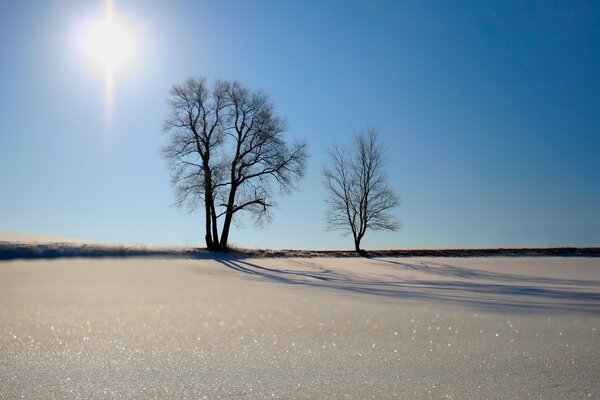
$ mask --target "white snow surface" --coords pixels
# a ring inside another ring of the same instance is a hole
[[[574,399],[600,398],[600,258],[561,257],[407,258],[240,258],[223,256],[215,259],[121,258],[0,261],[0,398],[50,399],[55,398],[181,399],[254,398],[400,398],[511,399],[515,398]]]

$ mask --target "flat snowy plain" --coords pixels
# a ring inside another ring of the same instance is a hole
[[[600,258],[568,257],[398,258],[180,258],[130,257],[126,258],[59,258],[51,260],[17,260],[0,262],[0,398],[52,399],[57,398],[179,399],[250,398],[395,398],[514,399],[519,398],[600,399]]]

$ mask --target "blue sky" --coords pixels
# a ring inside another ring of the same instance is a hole
[[[308,173],[295,194],[280,198],[273,222],[260,230],[248,223],[232,232],[231,243],[247,247],[300,248],[352,248],[352,239],[324,230],[325,194],[320,175],[327,145],[347,143],[354,131],[370,126],[378,128],[387,150],[388,179],[403,201],[396,213],[404,226],[397,232],[368,234],[363,241],[366,248],[600,245],[600,2],[382,1],[136,1],[114,0],[115,15],[135,32],[134,60],[115,73],[114,110],[109,123],[105,116],[103,72],[83,55],[77,43],[78,27],[103,12],[103,1],[0,2],[0,231],[62,236],[113,242],[176,245],[202,245],[202,214],[187,214],[170,206],[174,200],[165,163],[158,153],[166,138],[161,132],[169,87],[190,77],[234,79],[269,93],[278,113],[289,120],[288,136],[309,141]]]

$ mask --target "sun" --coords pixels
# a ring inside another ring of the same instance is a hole
[[[109,71],[111,71],[126,64],[130,61],[132,50],[132,42],[130,33],[111,18],[108,17],[94,22],[88,28],[84,35],[83,45],[85,53],[93,62]]]
[[[82,25],[77,35],[80,48],[89,60],[102,71],[104,76],[106,120],[110,123],[113,111],[115,78],[123,68],[132,60],[134,50],[133,31],[114,17],[113,0],[105,0],[105,12],[103,16],[89,21]]]

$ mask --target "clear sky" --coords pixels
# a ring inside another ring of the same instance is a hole
[[[0,230],[114,242],[174,245],[203,245],[203,216],[199,213],[186,214],[170,206],[174,199],[165,162],[157,152],[166,139],[160,130],[167,112],[166,100],[169,87],[190,77],[233,79],[268,92],[279,114],[288,118],[290,138],[306,139],[310,144],[308,171],[297,192],[280,200],[273,222],[261,230],[248,224],[232,232],[231,243],[247,247],[300,248],[352,248],[352,239],[324,230],[324,192],[320,175],[327,145],[347,143],[354,131],[371,126],[378,128],[386,147],[389,180],[403,201],[397,213],[404,226],[397,232],[366,235],[365,248],[600,245],[600,2],[594,1],[312,1],[190,1],[114,0],[114,14],[133,34],[132,59],[114,73],[113,111],[107,120],[104,72],[81,52],[81,27],[104,14],[104,1],[0,1]]]

